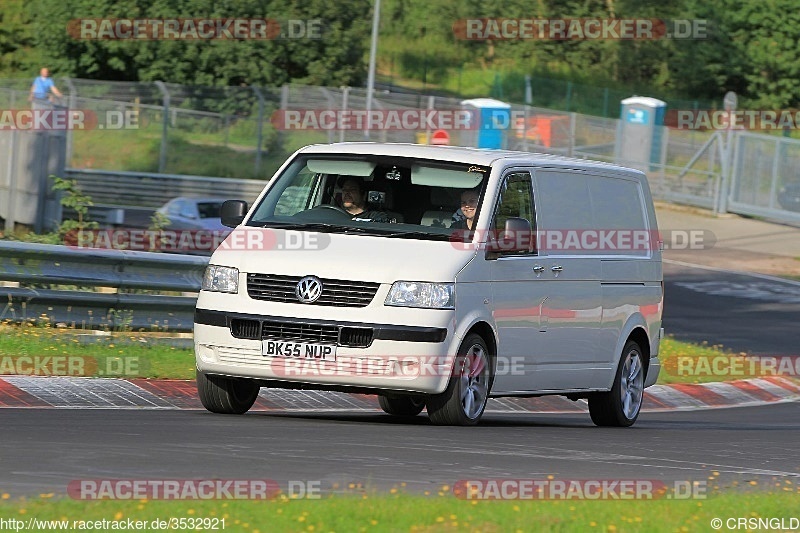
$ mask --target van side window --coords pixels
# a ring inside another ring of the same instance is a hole
[[[546,200],[539,205],[539,251],[551,255],[647,255],[650,247],[646,241],[650,238],[643,212],[644,202],[640,184],[630,179],[569,171],[542,170],[536,172],[536,183],[539,200]],[[561,198],[569,201],[547,202],[550,198]]]
[[[526,172],[520,172],[507,175],[503,184],[499,196],[492,227],[494,239],[510,238],[521,244],[529,239],[530,245],[525,250],[503,251],[504,254],[529,254],[535,251],[533,232],[535,228],[535,219],[532,192],[532,182],[530,174]],[[503,235],[508,218],[522,218],[528,222],[527,234],[508,236]],[[503,243],[500,243],[500,250],[503,250]]]

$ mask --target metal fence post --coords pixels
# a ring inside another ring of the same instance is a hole
[[[428,121],[426,121],[426,144],[431,144],[431,132]],[[434,110],[435,101],[435,97],[432,95],[428,97],[428,110]]]
[[[775,203],[777,184],[779,178],[779,174],[778,170],[780,165],[780,161],[784,144],[783,138],[776,140],[774,155],[772,165],[772,172],[769,197],[769,202],[768,204],[769,208],[775,208]]]
[[[7,213],[5,221],[5,233],[11,233],[14,231],[15,221],[15,209],[16,201],[17,181],[15,173],[17,151],[16,146],[18,131],[14,130],[9,132],[10,136],[9,153],[7,171],[9,181]]]
[[[67,167],[72,166],[73,146],[73,131],[69,128],[66,134],[66,154],[65,159]],[[77,91],[70,77],[64,78],[69,89],[69,97],[68,108],[73,111],[77,105]]]
[[[170,97],[169,91],[163,81],[155,81],[155,83],[162,95],[163,103],[162,135],[159,162],[159,173],[165,173],[166,165],[169,119]]]
[[[570,115],[570,130],[569,139],[568,156],[572,157],[574,152],[574,148],[576,144],[577,114],[573,111]]]
[[[573,85],[571,81],[568,81],[567,83],[566,102],[565,111],[570,111],[571,104],[572,90]]]
[[[666,168],[668,155],[669,137],[670,132],[668,127],[664,126],[661,126],[662,130],[662,137],[661,142],[662,142],[660,158],[661,159],[660,163],[661,177],[662,184],[666,181]]]
[[[530,107],[527,103],[524,107],[524,122],[522,130],[523,146],[523,150],[527,152],[529,151],[528,138],[527,132],[528,130],[530,111]]]
[[[327,104],[326,110],[330,111],[334,110],[334,101],[333,97],[330,93],[330,90],[325,87],[321,87],[319,88],[326,100]],[[328,143],[331,144],[334,142],[334,132],[332,129],[328,129],[327,133],[328,139]]]
[[[722,163],[721,181],[720,185],[719,214],[727,213],[729,197],[732,187],[733,172],[732,171],[732,162],[734,150],[733,144],[734,140],[732,136],[732,130],[728,127],[724,148],[721,153]]]
[[[261,156],[263,137],[263,116],[265,103],[263,95],[259,88],[255,86],[251,86],[259,101],[258,108],[257,137],[257,140],[254,177],[257,177],[259,173],[261,164]]]
[[[283,113],[285,118],[285,113],[288,109],[289,105],[289,84],[284,84],[281,88],[281,95],[280,108]],[[284,131],[279,129],[278,132],[278,137],[282,145],[285,138]]]
[[[342,112],[340,116],[340,121],[342,120],[348,108],[350,87],[345,85],[342,92]],[[339,142],[344,142],[345,138],[345,132],[344,128],[340,124],[339,135]]]

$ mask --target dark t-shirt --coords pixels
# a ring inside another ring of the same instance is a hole
[[[452,229],[458,229],[465,230],[469,229],[467,225],[467,219],[465,218],[463,219],[459,219],[453,222],[452,223],[450,227]]]
[[[386,223],[391,222],[391,217],[386,213],[379,211],[369,210],[365,210],[359,213],[350,215],[352,220],[361,220],[366,221]]]

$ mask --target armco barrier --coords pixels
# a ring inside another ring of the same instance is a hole
[[[77,181],[82,193],[90,197],[95,204],[107,204],[158,208],[171,198],[180,196],[207,197],[215,197],[244,200],[251,204],[261,192],[268,181],[181,175],[67,168],[66,177]]]
[[[0,241],[0,281],[6,282],[0,289],[3,304],[0,319],[17,322],[42,319],[54,324],[62,323],[76,327],[145,330],[191,331],[196,297],[180,294],[199,292],[208,257],[133,251],[75,248],[63,246]],[[171,295],[163,292],[179,293]]]

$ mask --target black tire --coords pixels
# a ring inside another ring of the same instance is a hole
[[[645,371],[642,350],[635,341],[628,341],[623,350],[611,390],[607,392],[595,393],[589,396],[588,401],[590,415],[593,422],[596,426],[617,427],[628,427],[633,425],[637,420],[643,401]]]
[[[418,416],[425,407],[425,402],[422,398],[409,396],[388,397],[381,395],[379,398],[379,404],[382,410],[388,414],[398,416],[411,417]]]
[[[196,375],[197,389],[202,405],[209,411],[222,414],[243,414],[251,408],[257,398],[260,388],[254,381],[243,378],[231,378],[205,374],[197,370]]]
[[[460,346],[448,387],[443,393],[429,398],[427,402],[427,409],[431,422],[436,425],[454,425],[465,426],[476,425],[482,417],[491,388],[493,377],[493,359],[483,338],[476,334],[469,334]]]

